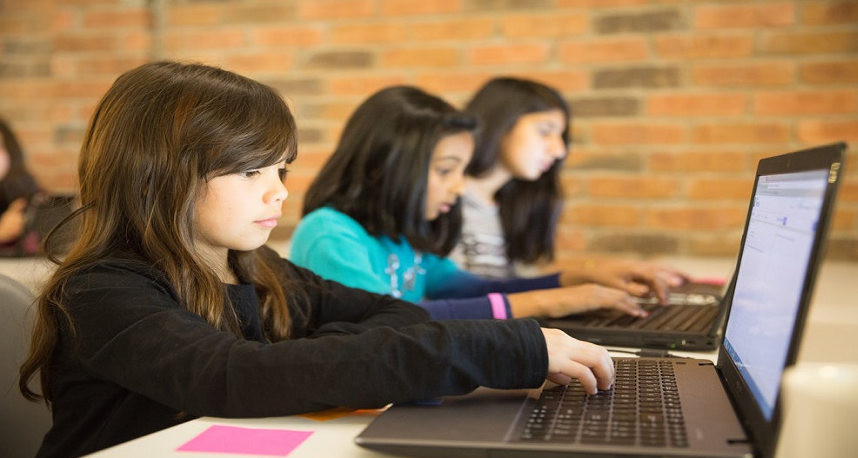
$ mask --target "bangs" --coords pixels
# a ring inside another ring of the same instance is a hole
[[[231,138],[230,142],[222,146],[221,151],[211,151],[214,156],[208,176],[224,175],[271,166],[284,161],[290,164],[297,156],[297,147],[296,128],[293,116],[284,101],[273,89],[260,84],[255,87],[251,95],[243,94],[241,104],[233,104],[238,108],[230,113],[228,122],[224,123],[231,132],[224,138]]]

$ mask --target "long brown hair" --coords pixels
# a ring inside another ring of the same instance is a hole
[[[66,321],[74,329],[63,297],[64,287],[70,277],[105,257],[127,252],[163,273],[175,289],[182,304],[216,328],[241,334],[233,309],[224,306],[226,294],[218,275],[194,251],[194,218],[196,195],[209,178],[269,166],[285,159],[290,163],[297,155],[294,118],[281,97],[270,87],[233,73],[205,65],[155,61],[121,75],[98,104],[83,141],[78,168],[80,183],[79,235],[68,254],[49,281],[37,302],[38,308],[29,357],[21,367],[19,387],[25,398],[50,402],[52,352],[59,341],[60,326]],[[229,253],[230,264],[242,281],[255,285],[261,301],[260,314],[268,338],[273,341],[288,338],[292,322],[287,304],[287,293],[279,282],[278,272],[255,251]],[[42,394],[34,393],[27,384],[39,372]]]

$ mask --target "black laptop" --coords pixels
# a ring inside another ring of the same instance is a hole
[[[723,325],[729,305],[731,281],[724,283],[691,281],[672,289],[669,293],[666,305],[659,304],[654,298],[643,298],[638,302],[650,314],[645,317],[634,317],[617,310],[601,310],[542,321],[543,326],[561,329],[576,338],[607,346],[672,349],[690,351],[706,351],[716,349],[722,336]]]
[[[709,360],[678,358],[615,358],[616,378],[612,389],[588,396],[578,382],[519,391],[480,389],[469,395],[443,398],[433,406],[428,403],[394,405],[382,413],[354,440],[359,446],[404,456],[485,457],[764,457],[773,457],[779,429],[779,391],[782,372],[795,362],[840,176],[844,144],[834,144],[760,160],[739,254],[724,336],[716,365]]]

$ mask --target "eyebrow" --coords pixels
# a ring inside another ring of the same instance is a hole
[[[440,161],[448,161],[452,160],[455,161],[460,162],[464,161],[460,157],[453,155],[447,155],[449,156],[444,156],[433,158],[433,162]]]

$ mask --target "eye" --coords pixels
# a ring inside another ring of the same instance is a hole
[[[249,171],[239,172],[238,175],[243,178],[251,178],[256,176],[260,174],[260,170],[253,170]]]
[[[439,176],[444,177],[448,176],[449,174],[453,173],[453,169],[445,168],[436,168],[436,172]]]
[[[281,167],[279,168],[278,169],[278,174],[281,181],[285,181],[288,171],[285,167]]]

